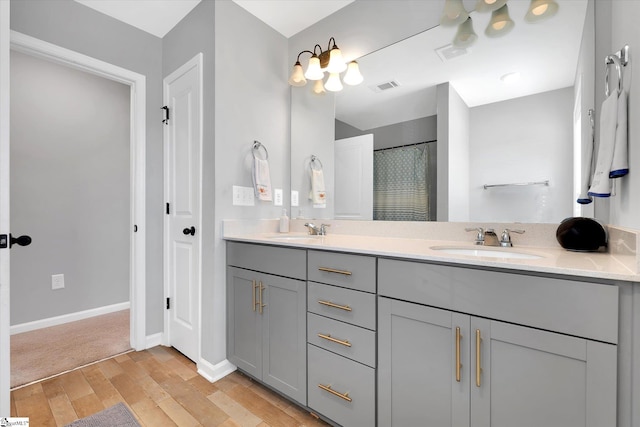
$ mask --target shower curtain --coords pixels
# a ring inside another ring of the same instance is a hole
[[[429,204],[428,157],[429,152],[427,142],[415,145],[374,151],[374,185],[373,216],[374,220],[401,221],[426,221],[430,219]]]

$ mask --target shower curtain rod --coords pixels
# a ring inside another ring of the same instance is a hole
[[[424,144],[428,143],[437,142],[437,140],[432,140],[430,141],[425,141],[416,143],[401,145],[400,146],[388,147],[379,149],[375,149],[374,152],[381,151],[389,150],[393,149],[402,148],[420,145],[420,144]]]

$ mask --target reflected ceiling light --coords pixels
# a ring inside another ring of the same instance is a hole
[[[323,83],[324,82],[320,79],[315,81],[313,89],[313,93],[317,95],[325,95],[326,93]]]
[[[555,0],[532,0],[529,8],[525,16],[525,21],[532,23],[539,22],[547,19],[553,16],[557,13],[559,7]]]
[[[352,61],[347,65],[333,37],[331,37],[328,44],[327,50],[323,51],[319,44],[315,44],[313,51],[305,50],[299,53],[291,75],[288,81],[291,86],[304,86],[308,80],[316,81],[313,89],[314,93],[319,94],[324,93],[324,89],[331,91],[340,91],[343,87],[339,73],[346,71],[344,78],[345,84],[356,85],[363,81],[363,78],[356,61]],[[305,53],[311,54],[307,68],[304,73],[300,61],[300,56]],[[320,89],[326,71],[330,75],[322,90]]]
[[[500,37],[505,35],[512,30],[515,24],[514,23],[509,16],[508,10],[508,6],[505,4],[500,8],[492,12],[492,16],[490,22],[485,31],[485,34],[489,37]]]
[[[480,12],[491,12],[501,7],[506,4],[507,0],[478,0],[477,5],[476,3],[475,11]]]
[[[466,21],[469,15],[464,6],[461,0],[445,0],[445,4],[443,13],[440,21],[440,25],[447,26],[453,26],[458,25]]]
[[[477,40],[477,36],[473,28],[472,19],[470,16],[465,22],[459,25],[458,30],[455,37],[453,41],[453,46],[457,48],[465,48],[470,46]]]

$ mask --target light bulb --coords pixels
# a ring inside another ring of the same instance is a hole
[[[339,74],[337,73],[330,73],[329,77],[325,85],[325,89],[329,91],[335,92],[339,91],[343,89],[343,86],[340,80]]]
[[[317,95],[325,95],[326,93],[323,83],[322,79],[318,80],[316,80],[313,89],[313,93]]]
[[[515,24],[514,23],[509,16],[508,10],[508,6],[505,4],[500,8],[492,12],[492,16],[490,22],[485,31],[485,34],[489,37],[500,37],[506,34],[511,31]]]
[[[529,8],[525,16],[525,21],[531,23],[539,22],[547,19],[553,16],[557,13],[559,7],[555,0],[532,0]]]
[[[459,26],[455,38],[454,36],[453,45],[458,48],[465,48],[470,46],[477,40],[477,36],[474,31],[472,23],[472,19],[469,17],[466,21]]]
[[[320,61],[318,57],[314,54],[309,60],[308,67],[304,75],[306,79],[313,80],[319,80],[323,79],[324,75],[320,67]]]
[[[363,77],[359,70],[359,64],[355,61],[351,61],[348,65],[347,71],[345,75],[343,80],[345,84],[350,85],[357,85],[363,81]]]
[[[298,87],[306,85],[306,79],[305,79],[302,67],[298,60],[294,65],[292,73],[288,81],[289,85]]]
[[[340,50],[337,46],[330,50],[330,57],[329,62],[326,70],[330,73],[339,73],[344,71],[348,68],[342,57],[342,55]]]
[[[444,8],[443,13],[440,20],[440,25],[445,26],[454,26],[465,22],[469,15],[461,1],[463,0],[446,0]]]

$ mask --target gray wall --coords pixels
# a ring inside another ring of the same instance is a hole
[[[162,276],[163,188],[162,130],[159,109],[162,104],[162,40],[156,37],[95,11],[72,0],[11,0],[11,29],[136,72],[146,76],[146,105],[147,109],[146,146],[146,182],[147,186],[146,251],[146,335],[163,332],[163,280]]]
[[[215,261],[213,283],[205,283],[206,295],[203,303],[207,321],[213,333],[203,340],[203,353],[209,362],[217,363],[226,359],[225,284],[225,245],[222,239],[222,220],[233,218],[279,218],[282,207],[276,207],[270,202],[255,201],[256,205],[252,207],[232,206],[232,185],[251,187],[251,147],[254,140],[259,140],[267,147],[273,188],[283,188],[285,208],[289,203],[289,176],[290,154],[289,135],[290,93],[288,82],[287,39],[231,1],[215,1],[215,196],[215,237],[213,241],[205,241],[205,245],[214,245]]]
[[[11,206],[12,228],[16,234],[29,234],[33,239],[32,245],[12,252],[11,324],[15,325],[60,315],[129,301],[129,174],[130,88],[122,84],[17,52],[11,52]],[[51,274],[65,274],[65,289],[51,290]]]
[[[195,8],[175,27],[163,38],[162,76],[167,76],[200,52],[203,54],[203,145],[202,172],[203,176],[202,189],[202,225],[201,234],[203,243],[202,248],[202,291],[201,318],[202,354],[205,359],[212,359],[211,337],[215,335],[213,318],[214,312],[210,308],[214,295],[214,268],[215,256],[213,243],[215,232],[214,210],[215,202],[215,122],[215,94],[215,5],[213,1],[204,0]]]
[[[341,139],[370,133],[374,134],[374,150],[393,147],[401,145],[413,144],[422,142],[433,141],[437,140],[437,115],[408,121],[366,130],[362,131],[346,123],[340,121],[336,119],[335,126],[336,139]]]

